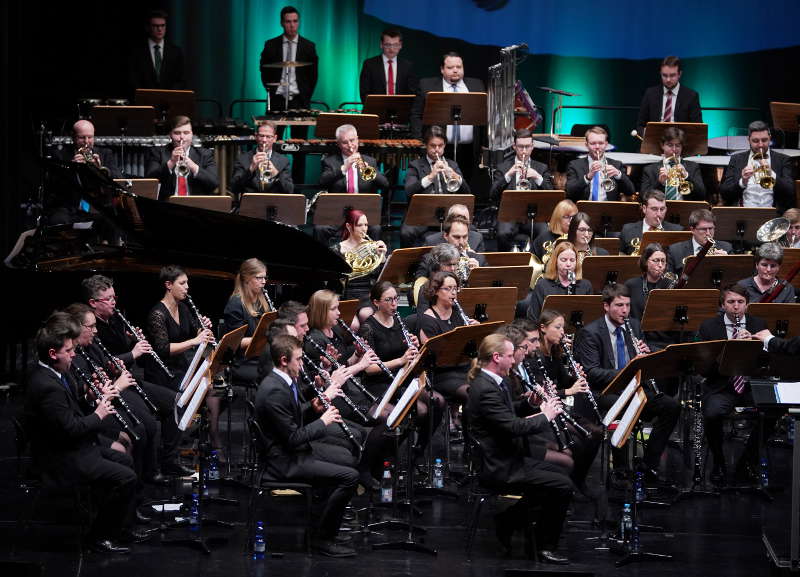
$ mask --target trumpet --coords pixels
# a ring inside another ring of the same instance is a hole
[[[182,140],[179,145],[180,149],[180,157],[175,166],[175,174],[179,177],[185,178],[189,176],[190,170],[187,162],[186,161],[186,148],[185,150]]]
[[[436,153],[436,159],[435,164],[443,163],[444,167],[443,171],[438,173],[436,179],[440,195],[443,194],[445,189],[449,193],[455,193],[461,188],[461,181],[453,170],[451,170],[444,159]]]
[[[616,188],[616,183],[613,178],[609,177],[608,172],[608,164],[605,153],[599,159],[602,166],[601,170],[603,175],[601,181],[601,186],[606,193],[613,192]]]
[[[759,150],[753,154],[753,168],[754,172],[753,177],[758,183],[761,188],[769,190],[773,189],[775,184],[775,179],[772,175],[772,172],[767,155],[763,150]]]
[[[530,167],[530,156],[526,154],[522,157],[521,167],[519,170],[519,175],[517,184],[516,188],[519,190],[532,190],[532,185],[531,181],[527,177],[528,171]]]
[[[259,145],[257,151],[260,152],[266,152],[267,156],[266,160],[258,164],[259,189],[263,192],[275,181],[276,176],[272,175],[271,170],[272,165],[271,160],[272,150],[266,151],[266,146]]]
[[[685,196],[691,194],[694,186],[685,177],[685,169],[682,165],[680,156],[673,155],[672,157],[666,158],[662,161],[667,174],[666,186],[675,188],[679,194]]]
[[[359,173],[359,177],[366,182],[370,182],[376,178],[377,174],[376,169],[368,164],[359,156],[354,162],[357,168]]]

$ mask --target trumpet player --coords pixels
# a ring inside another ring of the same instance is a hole
[[[714,239],[716,217],[707,209],[698,209],[689,214],[689,228],[692,233],[692,239],[672,244],[669,248],[669,270],[679,275],[683,269],[685,257],[698,254],[709,239]],[[732,251],[732,247],[728,242],[714,240],[713,255],[727,255]]]
[[[273,150],[273,146],[276,140],[276,125],[271,121],[265,121],[256,127],[255,137],[257,146],[255,150],[242,153],[237,159],[234,165],[229,188],[237,202],[244,193],[281,193],[290,194],[294,192],[294,186],[289,165],[289,158]]]
[[[732,155],[729,164],[725,169],[720,186],[720,192],[726,205],[752,207],[775,207],[780,214],[796,205],[794,183],[792,176],[792,168],[789,157],[770,149],[770,129],[764,121],[753,121],[748,127],[748,136],[749,150]]]
[[[197,148],[192,146],[193,133],[191,119],[186,116],[176,116],[171,120],[170,141],[166,146],[150,148],[145,174],[147,178],[155,178],[159,180],[159,200],[167,200],[170,196],[203,195],[212,194],[218,185],[218,173],[213,151],[205,148]]]
[[[606,158],[605,154],[608,143],[608,132],[602,126],[594,126],[585,132],[585,142],[588,152],[586,157],[575,159],[568,164],[567,170],[566,197],[576,202],[582,200],[616,201],[634,195],[634,187],[627,175],[625,167],[621,162]]]
[[[648,165],[644,167],[640,191],[659,190],[664,192],[667,200],[684,200],[701,201],[705,199],[706,193],[699,167],[696,163],[681,158],[685,140],[685,134],[683,130],[677,127],[671,126],[665,129],[661,136],[662,160]],[[688,183],[690,190],[689,194],[684,194],[669,181],[672,172],[678,175],[681,181]]]
[[[665,194],[662,190],[647,190],[640,195],[641,208],[643,217],[639,221],[623,224],[620,239],[620,252],[631,255],[640,245],[644,232],[661,230],[670,231],[684,230],[680,225],[666,221],[667,208]]]

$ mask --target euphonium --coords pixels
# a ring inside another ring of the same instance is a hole
[[[754,167],[753,165],[754,172],[753,176],[754,178],[762,188],[770,190],[773,189],[775,182],[767,156],[761,149],[753,155]]]
[[[185,178],[189,176],[190,170],[186,161],[186,151],[183,145],[182,141],[179,145],[181,150],[181,154],[179,159],[175,166],[175,172],[177,176]]]
[[[263,146],[259,145],[258,152],[267,152],[267,159],[258,165],[259,187],[262,191],[269,187],[274,182],[275,178],[270,172],[271,164],[271,149],[268,153]]]
[[[371,273],[382,263],[383,259],[378,250],[378,242],[372,240],[365,234],[364,241],[352,250],[344,254],[345,261],[352,268],[352,272],[348,276],[350,280],[365,276]]]
[[[532,190],[532,184],[528,178],[527,179],[528,170],[530,166],[530,159],[529,155],[524,155],[522,161],[522,172],[518,178],[517,189],[520,190]]]
[[[684,168],[681,163],[681,157],[674,155],[671,157],[665,158],[663,163],[667,173],[667,178],[666,185],[670,187],[675,187],[680,195],[687,195],[691,194],[693,187],[692,183],[687,180],[684,176]]]

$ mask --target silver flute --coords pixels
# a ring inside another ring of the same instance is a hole
[[[84,381],[92,392],[96,398],[97,404],[103,400],[104,396],[100,390],[86,373],[79,367],[73,364],[71,367],[76,377]],[[131,436],[135,441],[139,441],[140,437],[125,420],[120,413],[115,411],[113,414],[125,432]]]
[[[131,374],[132,385],[143,401],[154,415],[158,415],[158,409],[154,404],[146,393]],[[110,360],[121,374],[127,369],[122,362],[110,353],[101,340],[96,337],[95,336],[94,341],[100,349]]]
[[[124,323],[135,339],[139,342],[146,340],[140,328],[133,326],[123,315],[119,309],[114,308],[115,313],[119,316],[120,320]],[[154,360],[170,378],[174,378],[174,374],[169,369],[158,355],[155,350],[151,349],[151,351],[147,354],[151,355]]]
[[[570,366],[570,368],[576,379],[581,378],[580,370],[569,346],[568,345],[564,336],[562,336],[559,344]],[[586,394],[598,419],[598,421],[602,423],[602,417],[595,397],[590,388],[589,389]]]
[[[83,347],[76,347],[76,352],[81,355],[99,379],[105,383],[110,383],[112,382],[106,371],[94,362]],[[136,425],[140,425],[141,421],[135,414],[121,395],[115,399],[115,403],[125,412],[134,423]]]
[[[325,350],[322,346],[307,335],[306,335],[305,339],[325,357],[331,364],[334,370],[342,366],[336,359]],[[371,402],[377,401],[377,397],[368,391],[355,377],[351,376],[347,381],[357,388],[369,398]]]
[[[338,324],[344,328],[353,339],[355,343],[359,346],[366,352],[374,352],[371,346],[363,339],[356,334],[345,322],[338,318]],[[381,369],[390,379],[394,380],[395,376],[394,374],[377,355],[377,353],[375,353],[378,365]]]

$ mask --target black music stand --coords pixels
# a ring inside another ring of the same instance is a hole
[[[159,183],[158,179],[140,179],[114,179],[115,182],[124,187],[135,196],[142,196],[154,200],[158,200]]]
[[[471,194],[414,194],[410,199],[405,218],[404,224],[411,226],[439,227],[441,231],[448,209],[455,204],[465,204],[471,214],[474,214],[475,197]]]
[[[505,286],[516,287],[517,291],[517,300],[523,300],[527,295],[530,289],[532,274],[535,267],[529,266],[517,266],[495,267],[486,266],[484,267],[477,267],[471,270],[466,285],[474,288],[487,287],[503,287]]]
[[[688,227],[689,216],[694,210],[703,209],[707,209],[711,206],[705,201],[671,200],[666,200],[667,210],[665,221],[682,226],[686,230]]]
[[[379,139],[378,115],[374,114],[354,114],[332,113],[320,113],[317,117],[315,132],[315,137],[325,139],[334,139],[337,127],[347,124],[353,125],[356,129],[359,139],[364,140]]]
[[[423,125],[427,126],[436,125],[454,125],[453,152],[453,160],[457,162],[458,139],[461,125],[483,126],[487,124],[487,94],[483,92],[469,92],[465,93],[451,92],[428,92],[425,96],[425,106],[423,116]]]
[[[369,222],[380,223],[381,196],[377,194],[319,193],[314,206],[314,212],[311,224],[340,227],[344,221],[346,213],[354,208],[365,213]]]
[[[685,158],[692,156],[708,154],[708,125],[704,123],[670,122],[648,122],[645,127],[643,139],[640,150],[640,153],[662,155],[661,141],[661,137],[663,133],[667,128],[672,127],[678,128],[684,131],[685,141],[682,152]]]
[[[94,106],[93,111],[93,124],[98,135],[114,135],[152,137],[155,132],[156,111],[153,106],[147,105],[143,106]]]
[[[619,233],[624,224],[639,220],[642,216],[640,204],[635,202],[611,201],[590,201],[582,200],[577,203],[578,211],[587,213],[590,217],[596,234],[603,237],[610,237],[612,232]]]
[[[175,90],[147,89],[137,88],[135,92],[134,101],[137,105],[147,105],[151,106],[159,112],[160,117],[160,121],[166,121],[168,118],[183,115],[193,118],[195,110],[195,95],[193,90]]]
[[[377,285],[384,281],[389,281],[396,285],[407,283],[413,281],[416,270],[422,258],[430,251],[432,247],[411,247],[409,248],[400,248],[394,249],[387,259],[376,283]]]
[[[627,279],[641,275],[641,271],[639,267],[639,257],[624,255],[605,255],[601,256],[589,256],[584,259],[582,265],[582,277],[591,282],[593,291],[599,293],[607,284],[623,284]]]
[[[380,125],[387,125],[392,134],[396,129],[397,125],[408,125],[410,121],[410,112],[416,95],[385,95],[369,94],[366,98],[362,111],[363,114],[378,115]]]
[[[775,208],[720,207],[713,207],[712,212],[716,219],[715,239],[729,240],[734,245],[734,252],[742,253],[747,245],[752,245],[757,243],[756,233],[761,225],[776,216]]]
[[[798,132],[798,147],[800,147],[800,104],[796,103],[776,102],[770,102],[770,109],[773,126],[777,129],[787,132]]]
[[[473,288],[465,288],[459,291],[458,300],[467,315],[480,322],[493,321],[503,321],[509,323],[514,320],[518,293],[516,287],[509,286],[501,287]]]
[[[706,255],[693,271],[684,288],[711,288],[720,289],[730,283],[735,283],[744,278],[752,276],[753,268],[753,257],[749,255],[720,255],[710,256]],[[690,256],[684,267],[685,269],[698,256]]]
[[[584,326],[605,314],[601,295],[547,295],[543,303],[543,311],[545,308],[561,311],[564,315],[565,320],[568,326],[572,329],[574,335],[584,328]]]
[[[529,235],[532,241],[534,235],[534,222],[548,222],[556,205],[565,198],[565,192],[554,190],[509,190],[502,192],[497,218],[497,222],[527,222],[531,225]]]
[[[301,226],[305,224],[306,218],[306,196],[301,194],[246,193],[241,197],[238,215],[276,222],[282,222],[289,225]]]

